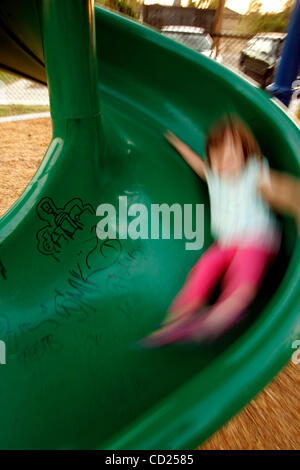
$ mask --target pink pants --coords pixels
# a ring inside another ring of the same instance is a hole
[[[273,258],[277,250],[271,250],[268,246],[257,245],[241,247],[237,246],[222,247],[216,242],[206,251],[189,273],[186,279],[184,286],[174,300],[170,308],[171,312],[191,302],[197,301],[197,307],[208,301],[212,291],[218,282],[222,277],[221,289],[221,293],[215,306],[226,300],[234,294],[239,287],[247,285],[253,294],[243,299],[237,309],[245,308],[252,299],[263,279],[268,262]]]

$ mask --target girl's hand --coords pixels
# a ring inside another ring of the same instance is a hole
[[[299,233],[300,231],[300,181],[293,176],[283,172],[279,172],[272,169],[270,172],[270,183],[266,184],[260,179],[258,182],[258,186],[262,196],[273,209],[280,213],[293,215],[298,223]]]

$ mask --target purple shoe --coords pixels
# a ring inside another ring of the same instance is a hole
[[[216,340],[225,334],[240,322],[243,318],[243,314],[244,310],[237,313],[231,317],[224,318],[225,321],[213,326],[206,321],[210,319],[208,318],[214,313],[211,313],[211,308],[207,308],[205,312],[200,315],[195,313],[193,322],[190,326],[190,331],[185,335],[184,341],[190,343],[210,343]]]
[[[174,343],[185,337],[185,336],[190,330],[189,326],[192,321],[192,317],[188,317],[188,318],[177,321],[169,325],[169,324],[164,328],[152,334],[140,341],[140,343],[143,347],[150,348],[154,348],[163,346]]]
[[[187,344],[192,343],[201,342],[202,338],[205,338],[208,332],[205,326],[205,320],[209,315],[210,308],[206,307],[200,310],[196,311],[190,319],[190,322],[185,325],[182,332],[182,336],[175,341],[176,343],[183,344]]]

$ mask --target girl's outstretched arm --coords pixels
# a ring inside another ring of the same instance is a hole
[[[283,172],[280,172],[270,169],[270,178],[268,183],[261,177],[259,181],[259,188],[263,197],[270,205],[274,210],[283,213],[289,214],[294,216],[298,224],[299,230],[300,232],[300,181],[293,176]]]
[[[199,155],[193,151],[190,147],[183,142],[171,132],[167,131],[165,135],[166,138],[169,142],[178,152],[185,160],[189,165],[197,174],[199,176],[204,180],[206,179],[205,174],[205,169],[206,165]]]

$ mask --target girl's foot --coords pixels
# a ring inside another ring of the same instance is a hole
[[[145,338],[141,342],[142,346],[149,348],[153,348],[162,346],[173,343],[183,338],[189,329],[188,325],[189,325],[191,321],[191,317],[182,317],[161,328]]]
[[[181,307],[177,308],[172,308],[169,310],[165,319],[162,323],[162,325],[168,325],[172,323],[176,322],[184,317],[184,318],[191,317],[194,313],[197,307],[199,307],[199,301],[198,299],[194,299]]]
[[[185,344],[201,342],[210,333],[209,329],[207,329],[206,320],[209,317],[210,309],[209,307],[205,307],[200,309],[194,313],[193,317],[190,320],[185,326],[183,333],[182,331],[182,336],[175,341],[176,343]]]
[[[173,343],[184,343],[193,342],[193,335],[200,321],[201,321],[208,311],[208,308],[206,307],[190,313],[191,314],[183,316],[175,320],[171,323],[164,326],[153,333],[141,341],[142,346],[149,347],[157,347]]]
[[[216,340],[227,332],[241,320],[243,311],[234,312],[229,312],[224,309],[224,311],[217,310],[213,309],[208,309],[205,315],[197,316],[191,328],[189,333],[184,340],[194,343],[209,342]]]

